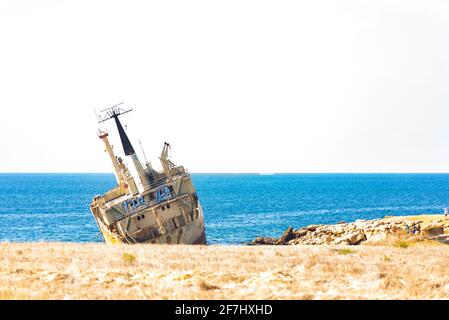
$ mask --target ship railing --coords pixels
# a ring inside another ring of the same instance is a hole
[[[176,193],[172,192],[169,197],[162,201],[153,200],[145,202],[145,205],[144,205],[137,207],[129,206],[128,210],[122,214],[116,217],[115,221],[118,221],[132,216],[151,207],[162,205],[166,203],[170,203],[176,201],[183,201],[181,200],[190,195],[186,194],[179,197],[176,197]]]
[[[149,184],[149,189],[153,189],[158,187],[164,184],[169,181],[169,179],[168,177],[164,177],[157,180],[153,181]]]
[[[120,197],[126,194],[126,193],[121,186],[119,186],[103,194],[103,198],[105,202],[108,202],[115,199]]]
[[[149,190],[151,190],[158,187],[163,185],[173,180],[177,179],[181,177],[188,176],[188,174],[187,172],[183,172],[185,173],[178,174],[168,177],[164,177],[157,180],[153,181],[149,184]]]

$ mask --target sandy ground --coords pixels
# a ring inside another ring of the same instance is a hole
[[[430,246],[390,247],[366,246],[335,247],[327,246],[223,246],[129,245],[111,246],[100,244],[38,243],[21,244],[0,243],[0,299],[417,299],[432,299],[449,298],[449,245]]]

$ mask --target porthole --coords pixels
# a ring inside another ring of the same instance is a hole
[[[168,203],[167,205],[167,209],[170,209],[170,205]]]
[[[143,215],[142,214],[141,219],[145,219],[145,215]]]
[[[137,216],[137,220],[140,221],[140,216]]]

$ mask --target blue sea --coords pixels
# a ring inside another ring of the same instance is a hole
[[[248,174],[191,174],[204,210],[207,239],[209,244],[243,244],[252,240],[258,236],[279,236],[289,226],[296,228],[312,224],[322,224],[378,218],[387,215],[404,215],[430,213],[442,213],[444,207],[449,206],[449,174],[278,174],[270,175]],[[0,174],[0,241],[20,242],[39,241],[102,242],[95,222],[89,210],[89,205],[93,197],[108,190],[116,185],[114,176],[110,174]]]

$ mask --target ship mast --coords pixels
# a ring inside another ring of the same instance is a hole
[[[149,186],[149,182],[147,176],[139,159],[118,117],[133,110],[131,109],[126,110],[119,107],[123,102],[112,107],[102,110],[101,114],[98,118],[98,122],[101,123],[111,119],[114,119],[118,130],[123,149],[126,156],[130,156],[132,160],[135,169],[140,181],[137,185],[139,192],[145,191]]]

